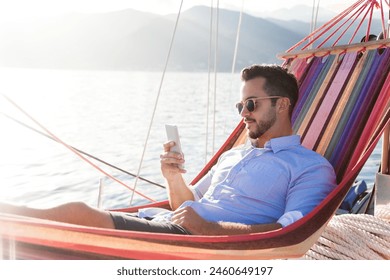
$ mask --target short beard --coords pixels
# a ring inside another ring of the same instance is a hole
[[[248,129],[248,136],[253,139],[257,139],[261,137],[265,133],[273,126],[276,121],[276,114],[275,110],[270,110],[268,114],[267,113],[268,120],[266,121],[260,121],[256,123],[257,125],[256,129],[253,131],[249,131]]]

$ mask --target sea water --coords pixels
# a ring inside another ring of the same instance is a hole
[[[0,68],[0,92],[13,100],[25,113],[18,109],[0,96],[0,200],[40,207],[48,207],[71,201],[83,201],[94,206],[98,205],[99,181],[102,185],[102,208],[118,208],[145,203],[149,200],[137,194],[133,196],[130,187],[156,201],[166,199],[165,189],[145,183],[131,176],[93,160],[94,164],[127,186],[122,185],[104,174],[72,152],[64,145],[50,139],[24,126],[25,124],[46,134],[51,133],[65,143],[127,171],[163,185],[164,181],[161,175],[159,157],[162,152],[162,145],[166,140],[164,124],[178,124],[187,171],[184,176],[188,183],[193,179],[212,155],[227,138],[240,119],[233,105],[239,100],[240,74],[219,73],[210,75],[206,73],[168,72],[162,81],[162,72],[97,71]],[[370,185],[378,168],[381,148],[377,147],[357,179],[364,179]]]
[[[68,144],[129,172],[136,174],[163,185],[164,181],[161,175],[159,157],[162,152],[162,145],[166,140],[165,123],[178,125],[187,169],[186,180],[191,181],[201,169],[212,154],[223,143],[240,119],[234,106],[238,99],[240,82],[238,74],[220,74],[216,76],[205,73],[167,73],[162,82],[162,73],[155,72],[85,71],[29,69],[10,69],[2,68],[0,72],[0,92],[8,96],[32,117],[57,137]],[[103,207],[108,208],[129,206],[132,195],[130,190],[106,176],[81,159],[64,146],[22,126],[4,115],[0,115],[0,193],[1,199],[36,206],[50,206],[69,201],[83,201],[93,205],[97,204],[99,179],[103,181]],[[155,200],[166,199],[165,189],[150,185],[93,160],[102,169],[127,185]],[[39,126],[0,96],[0,112],[42,131]],[[134,195],[132,204],[144,203],[145,199],[138,195]]]

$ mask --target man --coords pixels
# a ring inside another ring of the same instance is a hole
[[[186,184],[182,175],[186,171],[178,167],[185,162],[183,156],[170,151],[175,143],[169,142],[164,144],[164,152],[161,156],[161,171],[168,184],[167,192],[172,211],[166,211],[148,218],[141,218],[125,213],[104,211],[92,208],[82,203],[69,203],[50,209],[36,209],[0,203],[0,211],[4,212],[89,226],[130,230],[181,234],[222,235],[243,234],[275,230],[288,225],[306,215],[328,195],[335,187],[335,176],[332,166],[320,155],[301,146],[299,136],[292,135],[291,114],[298,97],[298,86],[295,77],[279,66],[265,65],[255,65],[242,70],[241,101],[236,106],[246,125],[248,135],[251,140],[249,145],[236,148],[226,152],[221,156],[217,164],[199,183],[192,187]],[[139,213],[143,216],[148,215],[147,211]]]

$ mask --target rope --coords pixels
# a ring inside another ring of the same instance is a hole
[[[381,21],[382,27],[383,37],[384,39],[388,37],[386,36],[388,36],[385,22],[384,9],[381,9]],[[381,0],[381,5],[383,8],[383,3]],[[390,13],[389,16],[390,18]],[[389,22],[390,24],[390,21]]]
[[[132,173],[112,164],[97,157],[73,146],[71,146],[73,149],[80,153],[101,163],[119,171],[125,174],[129,175],[133,177],[136,177],[137,175]],[[8,115],[0,111],[0,115],[2,115],[7,118],[15,122],[24,127],[29,129],[58,143],[56,139],[51,136],[40,131]],[[144,181],[148,183],[165,189],[166,187],[143,177],[139,176],[139,179]]]
[[[205,147],[205,163],[209,162],[208,161],[208,150],[209,142],[208,144],[209,130],[209,118],[210,114],[211,84],[211,65],[213,46],[213,35],[215,40],[214,49],[214,55],[213,59],[214,67],[214,80],[212,96],[213,98],[213,123],[212,134],[211,153],[214,154],[215,148],[215,143],[216,133],[215,135],[216,127],[216,102],[217,82],[217,78],[218,48],[219,26],[219,0],[216,1],[215,14],[215,34],[213,34],[213,30],[214,22],[214,5],[213,0],[211,0],[210,19],[209,30],[210,28],[209,39],[208,67],[207,99],[206,112],[206,124]]]
[[[102,173],[116,182],[127,188],[132,191],[145,198],[149,200],[150,201],[155,202],[157,201],[137,191],[118,179],[108,173],[91,161],[71,146],[62,140],[36,120],[28,113],[17,104],[11,99],[7,96],[3,94],[1,94],[4,98],[33,122],[37,125],[49,135],[56,141],[61,144],[72,152],[80,158]]]
[[[218,47],[219,27],[219,0],[217,0],[216,9],[216,21],[215,42],[214,63],[214,81],[213,102],[214,107],[213,114],[213,124],[212,145],[212,154],[216,153],[215,152],[216,131],[216,113],[217,107],[216,109],[217,103],[217,86],[218,58]]]
[[[376,208],[375,215],[361,214],[346,214],[333,217],[327,226],[319,239],[305,255],[304,258],[311,260],[332,260],[336,259],[341,260],[371,260],[390,259],[390,203],[388,205]]]
[[[361,1],[357,2],[350,7],[348,8],[325,24],[317,29],[312,33],[308,35],[300,41],[288,49],[286,52],[290,52],[294,50],[304,43],[306,41],[311,39],[309,38],[313,38],[306,46],[306,47],[312,44],[319,38],[335,25],[357,7],[365,1],[366,0],[359,0]],[[314,35],[320,33],[318,36],[314,37]],[[301,48],[305,50],[305,47]]]
[[[230,102],[233,91],[233,81],[235,80],[234,75],[235,77],[235,71],[237,60],[238,50],[240,39],[240,33],[242,25],[242,21],[244,12],[244,8],[245,0],[242,0],[242,2],[238,21],[236,35],[234,51],[234,52],[231,71],[230,88],[227,98],[223,101],[228,102]],[[227,130],[227,119],[225,118],[223,129],[224,134],[228,133]]]
[[[160,83],[155,103],[147,134],[142,154],[137,173],[137,177],[136,175],[134,185],[133,190],[134,188],[130,201],[130,205],[132,205],[133,197],[134,199],[134,194],[138,181],[142,167],[144,158],[145,155],[148,142],[151,132],[154,119],[157,109],[157,107],[161,93],[162,87],[167,69],[170,56],[173,46],[174,40],[176,33],[183,4],[183,0],[182,0],[180,4],[179,9],[174,27],[174,28],[167,55],[164,68],[160,82]]]
[[[367,19],[368,24],[366,32],[366,38],[368,38],[372,22],[372,17],[374,8],[380,9],[381,15],[382,30],[385,26],[384,19],[384,9],[386,4],[389,8],[389,1],[384,0],[385,4],[381,1],[380,5],[378,1],[370,0],[359,0],[351,6],[338,15],[322,26],[315,30],[307,36],[286,51],[286,52],[290,52],[296,49],[301,46],[301,50],[304,50],[308,48],[313,45],[316,41],[326,37],[317,47],[318,49],[322,46],[332,38],[337,32],[341,31],[341,28],[345,28],[341,35],[339,36],[333,44],[334,47],[339,41],[346,33],[352,26],[355,21],[361,16],[364,11],[366,11],[360,22],[358,26],[355,30],[349,42],[350,44],[355,37],[358,31],[361,27],[364,21]],[[346,28],[345,26],[349,21],[350,23]],[[325,34],[331,32],[330,36]],[[385,29],[383,34],[386,35]],[[308,42],[305,44],[306,40]],[[302,47],[303,43],[305,45]]]
[[[207,90],[206,111],[206,122],[205,143],[205,164],[207,164],[208,158],[208,145],[209,127],[209,123],[210,103],[210,95],[211,75],[211,64],[212,66],[211,59],[212,53],[213,23],[213,0],[211,0],[210,17],[209,29],[210,29],[209,37],[209,41],[208,62],[208,69]]]
[[[317,7],[316,6],[316,0],[313,0],[312,12],[312,16],[310,28],[310,33],[313,33],[315,31],[317,23],[318,18],[318,14],[320,5],[320,0],[318,0]]]
[[[233,59],[231,72],[233,76],[234,72],[235,74],[235,69],[237,58],[238,49],[240,34],[242,24],[242,20],[244,7],[244,0],[242,0],[242,3],[240,11],[238,23],[236,35],[235,45]]]

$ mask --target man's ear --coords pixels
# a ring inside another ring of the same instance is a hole
[[[284,111],[289,110],[290,104],[290,100],[287,98],[280,98],[278,101],[278,106],[279,112],[280,112]]]

